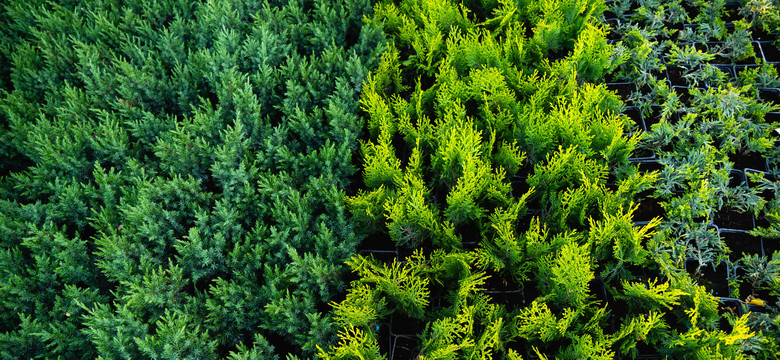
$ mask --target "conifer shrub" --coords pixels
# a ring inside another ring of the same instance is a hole
[[[400,349],[383,349],[388,334],[379,330],[390,320],[390,337],[418,340],[411,353],[421,359],[554,357],[565,359],[598,358],[636,354],[636,344],[661,351],[676,344],[707,347],[720,354],[740,353],[742,347],[735,341],[752,336],[741,317],[732,329],[720,329],[717,300],[677,268],[662,269],[649,277],[644,271],[666,263],[668,237],[657,233],[659,217],[639,226],[633,221],[635,195],[653,187],[661,173],[642,173],[628,162],[639,137],[622,135],[630,128],[619,98],[599,82],[624,59],[614,55],[597,20],[603,4],[584,2],[549,1],[537,4],[500,1],[474,10],[447,0],[407,1],[377,3],[373,20],[392,36],[390,48],[364,85],[361,100],[370,135],[362,144],[364,188],[347,200],[351,211],[373,238],[390,238],[400,250],[398,260],[387,262],[371,256],[354,255],[348,263],[356,276],[344,301],[333,304],[341,331],[339,345],[319,348],[323,359],[386,358],[399,356]],[[522,299],[504,302],[500,298],[508,293],[522,293]],[[620,311],[625,321],[617,323],[612,311]]]
[[[757,275],[745,275],[748,267],[768,269],[769,260],[777,249],[775,180],[777,157],[776,133],[777,91],[778,78],[773,59],[772,17],[776,17],[776,1],[655,1],[619,0],[610,6],[614,16],[616,47],[628,56],[615,78],[636,83],[638,91],[629,95],[626,102],[640,108],[647,130],[638,146],[654,160],[646,166],[660,169],[659,183],[645,196],[662,207],[663,219],[652,242],[661,245],[654,249],[662,254],[659,269],[687,269],[696,283],[715,295],[734,299],[720,298],[718,310],[733,329],[740,327],[751,335],[741,341],[741,353],[728,353],[734,357],[775,358],[777,353],[777,299],[768,286],[751,286]],[[689,353],[675,353],[674,357],[712,357],[710,350],[715,345],[698,342],[686,345],[687,339],[681,342]],[[764,238],[759,247],[750,248],[752,236]],[[759,43],[769,50],[765,55],[759,49]],[[744,313],[746,320],[735,321]],[[740,178],[743,171],[749,178]]]
[[[0,254],[0,358],[207,358],[267,359],[313,355],[316,345],[335,342],[336,328],[326,305],[343,291],[344,263],[360,241],[343,202],[357,168],[353,164],[363,126],[357,95],[369,69],[375,67],[385,46],[381,28],[362,19],[373,11],[369,1],[265,1],[219,0],[200,2],[168,0],[160,1],[2,1],[0,53]]]

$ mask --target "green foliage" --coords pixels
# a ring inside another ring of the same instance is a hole
[[[770,258],[760,256],[757,254],[747,254],[739,260],[739,264],[743,266],[743,272],[739,280],[749,283],[752,294],[743,294],[743,296],[757,296],[757,292],[761,290],[768,290],[776,294],[780,292],[780,286],[777,279],[780,277],[780,252],[775,252]]]
[[[777,0],[747,0],[739,12],[756,27],[759,27],[768,33],[777,34],[780,30],[780,13],[777,12],[780,5]],[[778,45],[778,41],[776,40],[774,45]]]
[[[354,256],[348,263],[352,270],[359,275],[361,283],[374,285],[376,290],[386,295],[395,305],[397,311],[402,311],[413,317],[422,318],[425,314],[425,309],[429,302],[429,280],[424,276],[425,266],[423,255],[418,250],[402,264],[397,262],[387,265],[374,263],[370,260],[359,256]],[[383,303],[381,301],[371,304],[375,308]],[[362,303],[359,299],[355,298],[357,302]],[[353,307],[358,304],[349,304]]]
[[[386,357],[380,354],[378,345],[375,338],[369,332],[365,332],[358,328],[348,325],[346,329],[339,332],[339,336],[340,340],[338,346],[326,353],[323,349],[319,349],[318,357],[325,359],[342,359],[346,360],[353,359],[386,359]]]
[[[337,328],[320,307],[344,292],[344,264],[360,241],[343,199],[357,170],[352,163],[363,133],[358,90],[386,47],[380,26],[362,20],[373,11],[369,1],[265,1],[219,0],[203,2],[138,0],[121,2],[0,2],[0,148],[0,264],[5,274],[0,285],[0,358],[278,358],[316,355],[316,344],[335,344]]]
[[[656,175],[640,175],[628,160],[640,137],[624,137],[630,120],[620,114],[623,103],[599,81],[623,61],[606,41],[604,28],[594,21],[605,7],[597,2],[552,1],[520,4],[507,1],[456,4],[448,0],[379,2],[373,20],[394,38],[390,48],[364,85],[361,100],[370,138],[362,143],[364,189],[347,199],[353,214],[373,237],[393,240],[399,253],[396,260],[383,265],[364,257],[354,257],[348,264],[359,273],[344,301],[334,305],[336,321],[342,329],[373,333],[373,326],[402,313],[420,322],[414,330],[420,342],[415,351],[420,359],[519,358],[521,353],[544,351],[565,358],[613,358],[615,341],[605,333],[607,310],[592,288],[598,272],[631,279],[630,266],[652,262],[643,244],[659,221],[633,228],[634,195],[651,187]],[[540,297],[506,303],[495,300],[503,295],[495,287],[542,292]],[[356,354],[363,340],[337,346],[319,355],[324,358],[346,349]],[[530,206],[538,209],[527,229],[520,226]],[[617,182],[608,185],[609,174],[620,174]],[[519,339],[526,341],[514,349],[507,344]],[[416,249],[413,256],[403,255],[407,248]]]
[[[619,345],[619,353],[626,355],[631,355],[634,359],[638,354],[637,345],[640,341],[649,344],[655,344],[661,336],[658,334],[669,327],[662,318],[660,312],[648,312],[650,313],[637,315],[623,319],[620,329],[615,335],[615,340]]]
[[[590,266],[591,260],[586,246],[579,246],[572,244],[565,244],[556,257],[549,256],[541,260],[539,277],[540,283],[540,290],[547,294],[544,299],[559,306],[567,305],[577,308],[584,306],[588,300],[589,286],[590,281],[594,279],[594,274]]]

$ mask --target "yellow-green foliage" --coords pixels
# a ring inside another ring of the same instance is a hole
[[[401,312],[425,322],[418,330],[420,344],[415,350],[419,359],[516,359],[525,354],[564,359],[611,359],[617,354],[631,354],[639,343],[660,346],[676,336],[702,339],[699,335],[673,333],[669,324],[716,329],[717,308],[712,297],[679,278],[644,288],[631,267],[650,267],[661,255],[649,251],[645,243],[664,241],[657,233],[658,218],[638,227],[634,222],[635,194],[655,186],[659,173],[641,173],[627,162],[640,137],[623,135],[629,128],[619,97],[598,82],[623,60],[606,41],[606,29],[595,21],[604,7],[600,1],[550,0],[537,2],[504,0],[492,1],[408,0],[378,2],[372,21],[391,35],[388,52],[364,85],[361,102],[369,132],[362,144],[364,188],[348,199],[351,211],[374,235],[391,238],[402,254],[406,248],[418,248],[412,256],[382,265],[357,256],[348,263],[360,276],[342,303],[336,305],[339,325],[350,324],[369,330],[368,325],[382,321],[383,312]],[[609,318],[601,281],[616,300],[638,310],[612,333],[606,329]],[[524,302],[495,303],[489,293],[497,287],[528,290]],[[527,220],[528,207],[536,208],[535,214]]]
[[[371,332],[362,330],[351,325],[348,325],[338,333],[339,339],[338,346],[334,347],[328,352],[317,346],[319,351],[317,355],[320,359],[335,360],[366,360],[370,359],[383,360],[387,358],[381,354],[377,340]]]
[[[394,262],[388,265],[378,264],[372,259],[355,255],[347,263],[360,277],[359,281],[353,285],[365,284],[372,285],[371,291],[364,286],[358,288],[366,295],[370,295],[369,299],[376,299],[379,295],[372,292],[378,292],[387,297],[401,310],[414,317],[422,318],[429,301],[429,280],[425,272],[425,259],[418,250],[414,255],[410,256],[409,261],[404,263]],[[365,314],[381,314],[385,304],[383,300],[372,301],[373,308],[365,306],[365,298],[361,299],[353,294],[348,300],[349,307],[358,307],[358,311],[341,305],[337,305],[345,312],[359,311]]]

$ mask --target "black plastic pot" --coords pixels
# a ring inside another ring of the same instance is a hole
[[[631,126],[632,129],[628,132],[641,131],[648,131],[644,124],[643,118],[640,109],[637,107],[626,107],[623,112],[627,116],[633,121],[634,125]]]
[[[417,358],[419,354],[419,350],[417,348],[419,344],[419,341],[417,337],[409,336],[393,336],[393,349],[391,353],[390,360],[413,360]]]
[[[633,219],[637,225],[644,225],[656,217],[662,217],[664,214],[664,210],[660,204],[661,200],[651,197],[653,190],[649,190],[637,195],[636,200],[638,203],[637,209],[634,213]]]
[[[705,43],[695,43],[694,47],[698,50],[707,53],[711,53],[715,50],[723,46],[724,42],[707,42]],[[723,65],[732,65],[731,59],[718,55],[716,55],[713,60],[709,61],[710,64]]]
[[[774,45],[772,41],[763,41],[759,42],[762,52],[762,56],[765,61],[769,63],[780,63],[780,50]]]
[[[686,68],[681,67],[673,65],[668,65],[666,69],[668,81],[674,86],[679,87],[686,87],[690,85],[684,76],[688,72]]]
[[[752,168],[745,168],[744,172],[746,176],[748,187],[752,189],[757,188],[758,184],[750,179],[750,174],[763,174],[765,179],[774,181],[774,177],[770,174],[763,170]],[[756,190],[757,194],[765,200],[769,201],[775,196],[771,190],[766,190],[759,192]]]
[[[750,169],[755,169],[765,171],[767,167],[766,159],[760,153],[754,152],[743,154],[739,153],[735,154],[728,154],[729,161],[733,163],[733,169],[741,170]]]
[[[395,337],[397,336],[408,337],[416,337],[424,328],[424,323],[417,319],[407,316],[401,311],[396,311],[391,315],[390,322],[390,334]]]
[[[770,295],[769,291],[761,289],[754,289],[748,281],[744,280],[740,282],[739,293],[741,300],[745,305],[747,311],[754,312],[769,312],[766,305],[777,306],[777,297]],[[743,278],[745,271],[744,267],[737,265],[734,270],[734,274],[735,278]]]
[[[390,358],[390,352],[392,348],[393,344],[392,337],[390,333],[390,323],[382,323],[375,325],[374,329],[376,332],[377,339],[379,346],[380,354],[388,354],[388,358]]]
[[[773,257],[774,253],[779,252],[780,252],[780,239],[763,239],[762,241],[764,256],[769,257],[767,258]]]
[[[717,69],[725,74],[726,74],[727,78],[730,81],[736,78],[735,74],[734,67],[730,65],[714,65]]]
[[[743,257],[743,254],[763,254],[763,248],[762,239],[749,234],[748,231],[727,229],[722,229],[718,232],[721,238],[729,249],[730,250],[729,259],[730,261],[734,262]]]
[[[646,131],[651,131],[653,126],[661,121],[661,107],[656,105],[652,105],[650,115],[646,116],[643,116],[643,120],[645,127]],[[665,120],[671,124],[675,124],[679,119],[679,113],[675,113]],[[687,94],[687,88],[683,88],[685,89],[685,94]],[[682,89],[681,87],[677,89]]]
[[[767,102],[773,102],[776,104],[780,104],[780,89],[776,88],[769,88],[761,87],[757,88],[759,95],[761,99]]]
[[[685,269],[698,284],[704,286],[714,297],[728,297],[730,294],[729,284],[728,282],[730,270],[729,265],[725,263],[718,264],[714,269],[708,265],[703,266],[699,269],[699,265],[698,261],[692,260],[687,260],[685,263]]]
[[[766,114],[765,118],[765,122],[769,123],[773,123],[780,122],[780,112],[770,112]]]
[[[623,99],[629,98],[631,94],[637,90],[636,85],[632,82],[619,82],[615,83],[607,83],[606,86],[608,90],[616,91],[619,96]]]
[[[632,154],[633,156],[627,160],[632,163],[654,162],[657,162],[657,156],[655,152],[651,150],[643,148],[635,149]]]
[[[762,26],[758,26],[751,29],[751,37],[753,41],[761,42],[764,41],[773,41],[776,37],[776,35],[774,35],[765,31],[764,30]]]
[[[678,93],[681,101],[685,106],[690,106],[693,100],[693,96],[690,92],[691,89],[697,89],[701,91],[705,91],[705,88],[697,87],[676,86],[672,86],[672,89]]]
[[[743,212],[733,208],[727,207],[723,207],[714,215],[713,222],[716,225],[721,229],[749,231],[755,227],[754,218],[752,214],[748,212]],[[744,172],[740,170],[731,170],[728,187],[733,188],[747,185],[747,181]]]
[[[742,231],[747,231],[751,230],[755,227],[754,218],[751,213],[743,212],[730,208],[723,208],[715,214],[713,221],[714,224],[723,229]]]
[[[754,53],[755,54],[753,57],[749,57],[745,59],[737,61],[736,59],[734,62],[736,64],[754,64],[756,63],[756,59],[761,59],[762,57],[762,50],[759,43],[754,41],[755,42],[751,42],[751,46],[753,47]]]
[[[745,314],[747,305],[739,299],[728,297],[720,297],[718,300],[718,310],[720,315],[719,330],[723,331],[727,333],[731,333],[733,328],[726,318],[726,314],[730,314],[737,318]]]

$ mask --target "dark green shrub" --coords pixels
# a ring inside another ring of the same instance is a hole
[[[356,168],[352,163],[362,131],[357,95],[361,85],[386,45],[380,28],[362,19],[372,11],[370,1],[219,1],[197,2],[170,0],[116,2],[2,2],[0,53],[0,189],[3,281],[0,285],[0,346],[4,358],[220,358],[266,358],[313,355],[314,345],[334,342],[336,329],[324,305],[343,291],[343,264],[360,240],[346,212],[344,197]]]

